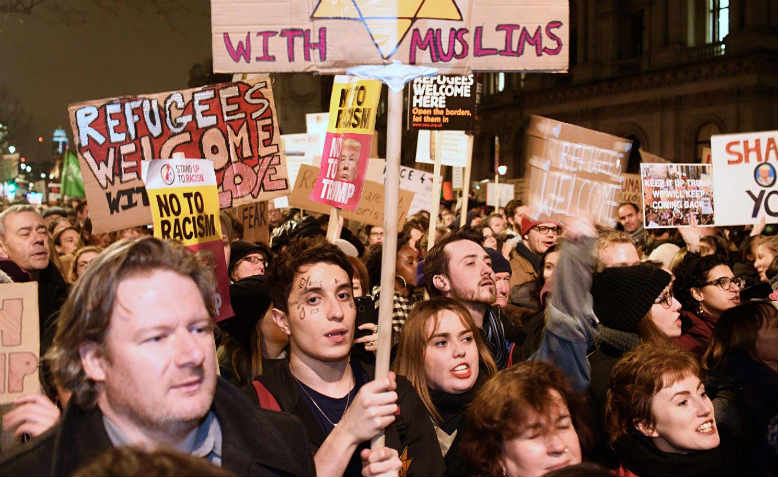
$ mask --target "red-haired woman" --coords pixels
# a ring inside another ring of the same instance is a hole
[[[721,437],[716,424],[713,405],[700,378],[700,366],[692,354],[673,347],[662,347],[646,342],[625,354],[612,369],[606,407],[606,419],[610,440],[622,466],[622,472],[640,476],[688,476],[733,475],[737,464],[730,439]]]

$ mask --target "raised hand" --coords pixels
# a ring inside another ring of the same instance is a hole
[[[15,428],[14,435],[18,437],[25,433],[35,437],[41,434],[56,424],[61,414],[59,409],[47,396],[40,394],[36,394],[20,397],[15,400],[16,407],[3,416],[3,429],[7,431]]]

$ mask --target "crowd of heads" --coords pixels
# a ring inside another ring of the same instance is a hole
[[[591,462],[647,475],[658,469],[641,454],[647,446],[665,459],[664,465],[688,465],[681,456],[696,455],[707,463],[723,457],[730,431],[760,448],[753,455],[775,459],[778,421],[774,410],[746,416],[742,401],[721,390],[748,388],[753,398],[772,402],[778,373],[777,244],[774,226],[721,229],[702,227],[656,232],[644,229],[640,208],[628,202],[618,207],[617,229],[595,228],[591,223],[532,218],[523,203],[515,199],[498,211],[481,205],[463,213],[444,202],[431,237],[429,212],[421,211],[408,218],[398,234],[392,290],[392,371],[408,382],[424,409],[447,465],[472,475],[553,475]],[[148,226],[94,234],[85,201],[68,208],[13,205],[0,211],[1,281],[38,281],[45,300],[54,273],[66,287],[52,317],[40,317],[53,338],[42,340],[43,386],[57,406],[97,409],[133,442],[172,446],[200,426],[214,405],[218,376],[249,389],[271,363],[285,360],[304,394],[306,373],[330,376],[357,359],[373,362],[377,335],[376,320],[385,263],[383,226],[347,224],[334,244],[326,242],[327,217],[272,207],[267,242],[244,239],[241,224],[225,211],[220,216],[233,317],[215,324],[217,301],[212,258],[173,242],[152,238]],[[547,344],[551,337],[560,309],[573,316],[571,328],[592,329],[578,361],[591,362],[591,391],[582,388],[561,362],[565,346]],[[369,391],[388,399],[398,385],[393,373],[385,384],[351,383],[340,425],[328,431],[339,436],[358,426],[358,413],[347,406],[367,403]],[[81,475],[124,469],[144,469],[135,448],[124,448],[93,462]],[[369,432],[384,430],[396,419],[392,400],[383,402]],[[570,288],[586,291],[579,303],[566,303]],[[180,458],[161,448],[150,463]],[[604,377],[594,375],[602,356],[610,357]],[[559,355],[550,359],[537,358],[544,345]],[[373,465],[388,465],[392,460],[373,454]],[[774,470],[758,461],[751,468]],[[747,364],[743,377],[731,374]],[[757,437],[750,418],[761,426]],[[361,456],[368,470],[371,457]]]

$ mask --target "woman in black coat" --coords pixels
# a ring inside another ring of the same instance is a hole
[[[433,423],[440,450],[440,457],[445,463],[448,476],[462,474],[462,462],[458,451],[465,408],[469,405],[482,382],[497,371],[489,350],[467,309],[457,301],[444,297],[435,297],[417,306],[410,315],[401,334],[395,365],[396,374],[406,377],[415,389],[427,410],[427,418]]]
[[[767,301],[755,301],[740,305],[724,312],[714,328],[712,341],[703,358],[703,367],[709,373],[705,383],[714,405],[717,425],[734,436],[750,454],[743,462],[749,475],[775,475],[778,470],[776,463],[777,450],[775,437],[778,432],[778,412],[774,402],[778,394],[778,310]]]

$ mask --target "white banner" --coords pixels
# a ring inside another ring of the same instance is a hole
[[[714,220],[716,226],[740,225],[757,223],[760,216],[765,215],[767,223],[778,223],[778,189],[776,178],[778,174],[778,131],[765,131],[711,136],[711,148],[714,182]]]

